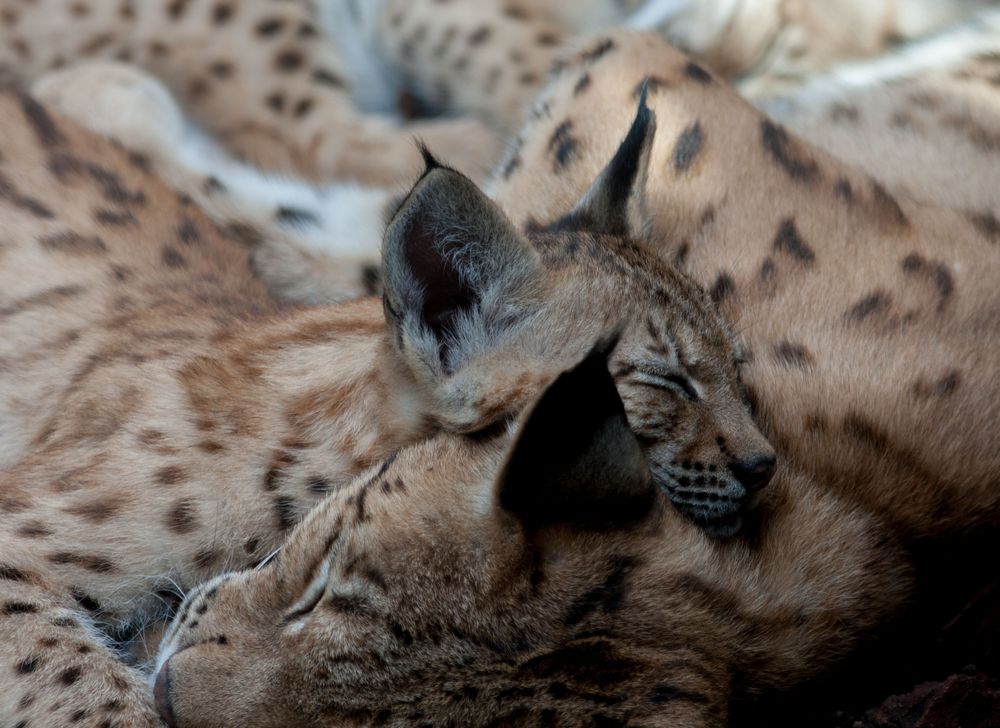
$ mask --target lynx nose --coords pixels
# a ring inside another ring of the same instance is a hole
[[[162,720],[168,728],[177,728],[176,719],[174,715],[170,699],[170,689],[169,660],[164,663],[157,676],[154,686],[154,694],[155,704]]]
[[[772,453],[758,453],[749,457],[730,463],[730,470],[734,476],[745,488],[749,494],[753,494],[767,485],[773,477],[776,465],[776,456]]]

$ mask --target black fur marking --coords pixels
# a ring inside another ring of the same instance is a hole
[[[565,169],[575,156],[579,142],[571,134],[573,125],[571,120],[567,119],[556,128],[549,141],[548,149],[554,158],[554,171],[559,172]]]
[[[607,38],[601,41],[593,48],[584,52],[581,56],[584,61],[588,63],[593,63],[601,58],[616,47],[614,40]]]
[[[279,496],[274,498],[272,502],[280,531],[284,532],[293,527],[297,521],[297,514],[294,499],[287,496]]]
[[[626,593],[629,575],[636,567],[638,562],[635,558],[628,556],[614,557],[610,562],[610,573],[602,584],[590,590],[574,601],[564,619],[566,626],[575,626],[594,613],[600,610],[609,616],[620,609]]]
[[[57,126],[52,118],[44,107],[28,94],[20,93],[19,98],[24,116],[33,129],[41,145],[47,147],[58,145],[66,141],[64,136]]]
[[[275,220],[280,224],[298,227],[315,226],[319,226],[319,219],[313,212],[299,208],[293,208],[282,206],[277,209],[275,216]]]
[[[20,569],[8,564],[0,564],[0,580],[17,581],[26,581],[28,577],[27,573]]]
[[[714,303],[719,303],[724,300],[735,292],[736,285],[732,277],[726,273],[720,273],[709,292],[710,296]]]
[[[22,614],[32,614],[38,612],[38,608],[36,605],[28,603],[27,602],[6,602],[3,607],[3,615],[8,616]]]
[[[692,61],[689,61],[684,68],[684,75],[702,84],[706,84],[711,83],[712,79],[711,74],[699,65]]]
[[[808,368],[815,362],[812,355],[802,344],[796,344],[786,340],[779,343],[775,348],[775,355],[778,361],[788,368]]]
[[[200,244],[202,241],[201,233],[194,221],[188,217],[184,217],[178,227],[178,237],[183,244],[189,246]]]
[[[845,315],[848,320],[857,323],[861,322],[874,315],[887,311],[891,305],[891,296],[887,293],[883,291],[876,291],[858,302],[847,311]]]
[[[704,135],[699,121],[683,131],[674,148],[674,167],[676,172],[684,172],[691,168],[702,149],[704,142]]]
[[[815,259],[815,253],[802,239],[793,220],[790,218],[783,221],[773,244],[774,249],[779,252],[784,252],[807,264],[813,263]]]
[[[795,143],[783,127],[768,119],[763,119],[762,124],[762,138],[764,147],[774,159],[793,179],[804,182],[812,182],[817,178],[819,171],[817,163],[811,159],[798,157],[796,154]]]

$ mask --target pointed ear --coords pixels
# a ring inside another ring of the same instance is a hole
[[[563,229],[583,229],[615,235],[624,235],[641,239],[646,233],[645,192],[649,163],[656,127],[655,115],[647,104],[648,78],[641,89],[637,112],[631,128],[612,159],[585,194],[567,215],[554,226]]]
[[[423,148],[427,169],[395,213],[388,226],[383,246],[384,301],[387,317],[396,335],[396,343],[407,356],[415,354],[432,376],[448,374],[460,367],[465,359],[494,345],[517,316],[518,298],[526,295],[540,275],[541,267],[538,255],[516,230],[503,212],[468,177],[441,165]]]
[[[656,492],[645,455],[628,425],[624,407],[608,369],[608,355],[617,341],[615,337],[598,345],[585,360],[556,379],[524,418],[518,435],[498,481],[498,501],[503,508],[519,518],[530,531],[556,524],[566,524],[587,529],[601,529],[619,527],[635,522],[647,515],[655,502]]]

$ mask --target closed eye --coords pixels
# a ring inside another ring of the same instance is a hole
[[[689,399],[693,401],[698,401],[700,397],[698,391],[692,381],[687,377],[679,373],[665,370],[655,365],[640,364],[635,367],[641,376],[640,383],[663,388],[678,389]]]

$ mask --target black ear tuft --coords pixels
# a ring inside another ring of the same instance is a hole
[[[626,526],[645,517],[655,503],[656,492],[644,453],[628,425],[624,407],[608,369],[608,358],[617,343],[618,335],[600,341],[587,357],[574,368],[563,373],[553,382],[526,417],[498,482],[498,498],[502,507],[519,518],[528,529],[535,530],[549,525],[564,524],[586,529],[602,529]]]
[[[435,169],[446,167],[436,159],[423,141],[417,138],[416,143],[425,165],[424,175]]]
[[[647,103],[649,83],[648,77],[642,85],[636,114],[628,133],[609,163],[569,214],[551,227],[559,229],[583,229],[615,235],[641,236],[644,232],[643,210],[644,194],[650,155],[656,127],[655,115]]]

